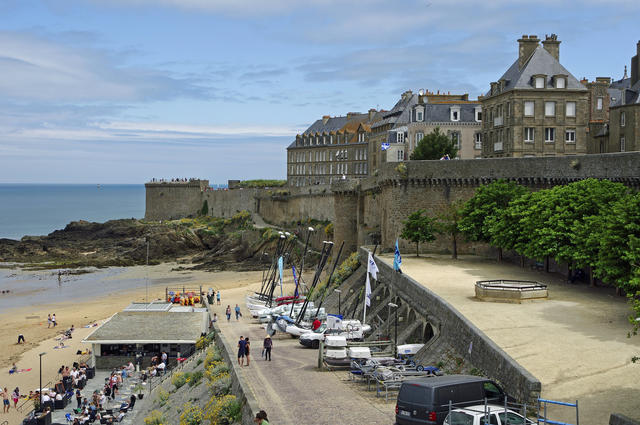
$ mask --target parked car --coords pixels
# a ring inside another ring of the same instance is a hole
[[[446,417],[444,421],[444,425],[531,425],[535,423],[516,412],[499,405],[483,404],[462,408],[454,409]]]
[[[449,401],[458,408],[476,405],[484,402],[485,397],[489,402],[498,403],[503,402],[506,395],[499,385],[492,381],[483,377],[464,375],[447,375],[404,381],[399,390],[396,408],[396,421],[398,425],[426,424],[431,425],[442,425],[449,411]]]

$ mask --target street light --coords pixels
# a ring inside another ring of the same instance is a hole
[[[398,353],[397,350],[398,338],[397,340],[398,334],[398,305],[390,302],[388,305],[390,308],[394,308],[395,310],[395,320],[394,324],[395,326],[394,347],[394,354],[397,358]]]
[[[47,352],[41,352],[43,353],[39,353],[40,373],[39,371],[40,376],[39,395],[39,408],[41,412],[43,410],[42,401],[42,357],[47,354],[45,353]]]
[[[339,289],[334,289],[334,292],[338,293],[339,301],[339,310],[338,315],[341,315],[341,290]]]

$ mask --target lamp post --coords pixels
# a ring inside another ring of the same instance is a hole
[[[341,290],[339,289],[334,289],[334,292],[338,293],[339,301],[339,310],[338,315],[341,315]]]
[[[40,381],[39,390],[39,408],[42,412],[43,408],[42,403],[42,357],[47,353],[45,352],[41,352],[43,353],[39,353],[39,360],[40,368],[39,377]]]
[[[395,329],[394,338],[394,354],[397,358],[398,353],[397,350],[398,339],[397,341],[398,331],[398,305],[390,302],[389,304],[388,302],[388,306],[395,309],[395,318],[394,325]]]

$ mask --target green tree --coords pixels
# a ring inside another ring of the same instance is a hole
[[[459,225],[462,216],[462,212],[464,203],[461,201],[456,201],[444,207],[446,208],[438,214],[434,227],[436,232],[442,234],[447,235],[451,240],[452,259],[457,259],[457,245],[458,237],[461,232]]]
[[[202,206],[200,213],[200,215],[205,216],[207,216],[209,212],[208,202],[209,201],[205,199]]]
[[[452,159],[456,157],[458,150],[455,146],[453,141],[445,134],[440,131],[439,127],[436,127],[433,132],[422,138],[417,144],[410,157],[411,160],[438,160],[446,154]]]
[[[425,209],[420,209],[409,215],[406,220],[403,221],[403,229],[400,235],[401,238],[408,240],[416,244],[416,256],[419,256],[419,243],[432,241],[435,239],[434,232],[434,219],[427,216]]]
[[[467,240],[474,241],[479,241],[487,243],[491,243],[491,235],[489,231],[489,224],[497,218],[509,205],[513,200],[518,198],[528,192],[526,188],[514,182],[502,180],[498,180],[489,184],[481,186],[475,191],[474,196],[467,201],[462,208],[461,215],[459,222],[459,228],[464,234]],[[498,260],[501,260],[502,254],[502,250],[499,246]]]

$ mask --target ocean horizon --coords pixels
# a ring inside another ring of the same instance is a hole
[[[114,219],[131,218],[143,218],[145,210],[145,184],[61,184],[13,183],[0,183],[0,238],[19,239],[26,235],[33,236],[47,235],[55,230],[63,229],[70,221],[84,220],[94,222],[102,222]]]

